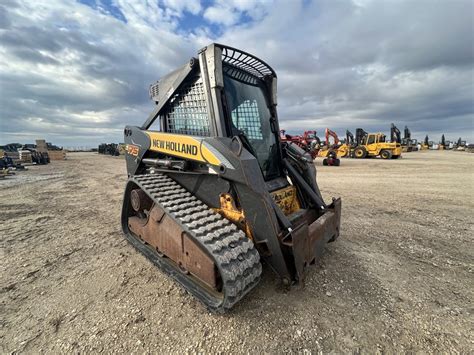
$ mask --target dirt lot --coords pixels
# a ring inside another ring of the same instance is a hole
[[[325,197],[341,196],[343,200],[342,235],[338,241],[329,245],[321,262],[310,270],[305,288],[284,292],[278,288],[273,274],[265,267],[261,285],[227,315],[211,315],[196,301],[139,254],[122,238],[119,218],[126,173],[123,159],[91,154],[69,154],[69,160],[36,167],[0,182],[0,233],[1,237],[0,302],[0,352],[56,353],[61,352],[176,352],[219,351],[232,352],[333,351],[340,352],[411,351],[472,353],[474,349],[473,314],[473,260],[474,154],[447,151],[409,153],[397,161],[365,160],[343,160],[341,167],[323,167],[318,160],[318,181]]]

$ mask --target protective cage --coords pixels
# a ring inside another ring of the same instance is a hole
[[[175,93],[169,102],[163,114],[166,124],[167,132],[174,133],[197,136],[210,136],[210,121],[208,116],[206,100],[202,79],[199,77],[189,81],[181,86]]]
[[[276,77],[275,73],[271,67],[263,61],[246,52],[238,50],[234,48],[221,45],[218,44],[216,45],[222,49],[222,61],[236,67],[246,71],[252,74],[261,79],[262,78],[270,75]]]

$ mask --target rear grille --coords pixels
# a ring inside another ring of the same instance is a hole
[[[153,83],[155,84],[150,85],[149,92],[150,98],[154,101],[158,101],[159,93],[159,82]]]

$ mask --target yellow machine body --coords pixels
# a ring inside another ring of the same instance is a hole
[[[382,133],[369,133],[363,140],[361,145],[357,146],[354,151],[354,157],[356,158],[375,157],[380,156],[385,159],[390,157],[397,158],[401,156],[402,152],[402,148],[400,143],[390,142],[385,141],[386,136]],[[385,152],[390,152],[390,154],[386,155]]]
[[[348,155],[349,151],[348,146],[345,144],[343,144],[336,148],[331,148],[325,147],[319,150],[318,155],[320,157],[326,158],[331,150],[335,150],[338,158],[344,157]]]

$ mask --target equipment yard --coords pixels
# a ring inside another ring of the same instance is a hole
[[[339,168],[323,166],[320,157],[316,161],[318,183],[324,198],[342,197],[342,218],[340,239],[327,245],[321,262],[309,269],[304,289],[294,288],[288,292],[281,289],[272,271],[264,264],[261,284],[225,315],[211,314],[196,300],[133,248],[124,238],[120,223],[120,217],[126,174],[125,159],[89,153],[70,153],[67,161],[53,161],[47,166],[31,166],[29,170],[0,181],[0,225],[2,262],[0,352],[134,352],[138,353],[219,351],[232,352],[334,351],[339,352],[360,351],[371,353],[377,351],[472,352],[474,345],[472,322],[473,270],[474,155],[463,152],[445,151],[410,152],[397,160],[367,159],[343,159]]]

